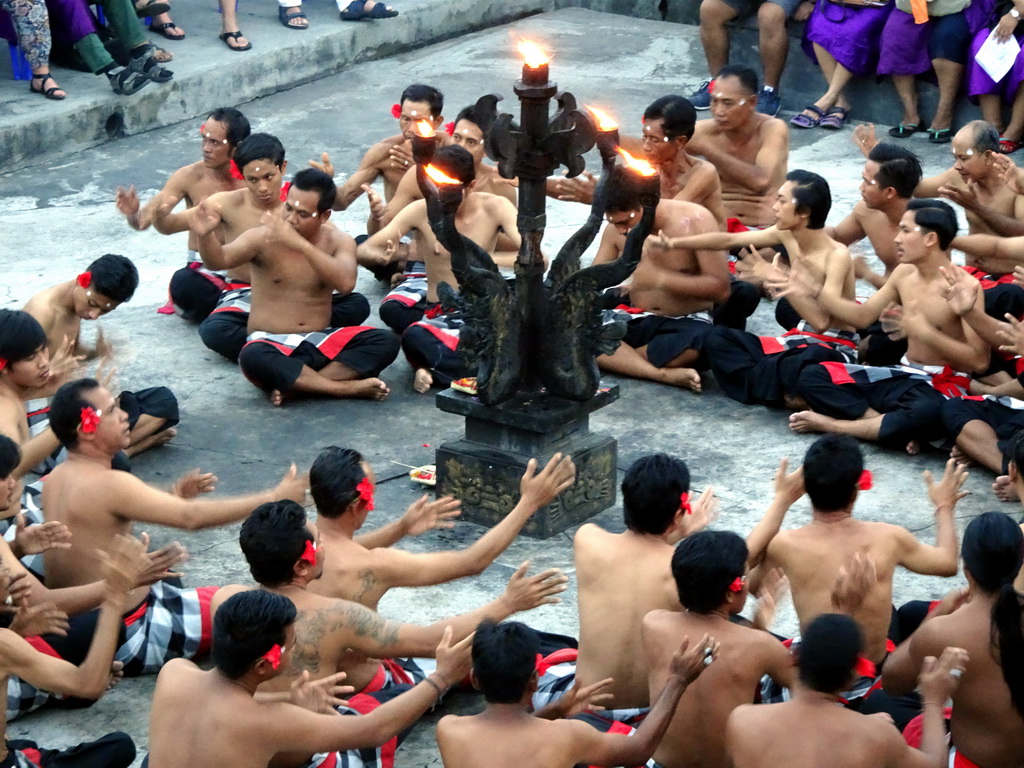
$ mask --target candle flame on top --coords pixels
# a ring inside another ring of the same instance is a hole
[[[456,185],[460,185],[462,182],[447,175],[437,167],[429,163],[424,169],[426,175],[436,183],[441,184]]]
[[[612,117],[602,110],[586,105],[587,110],[592,114],[596,121],[597,125],[599,131],[606,132],[612,131],[618,128],[616,121]]]
[[[421,120],[416,122],[416,127],[419,133],[423,137],[433,137],[435,134],[435,128],[426,120]]]
[[[538,68],[549,63],[549,57],[535,43],[529,40],[521,39],[517,45],[518,50],[525,60],[526,66],[532,69]]]
[[[626,167],[635,172],[643,176],[648,177],[656,175],[657,171],[652,165],[645,161],[634,157],[629,152],[618,146],[617,151],[623,157]]]

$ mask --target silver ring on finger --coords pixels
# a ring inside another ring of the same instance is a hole
[[[955,668],[950,670],[949,675],[954,678],[959,680],[962,676],[963,672],[960,668]]]

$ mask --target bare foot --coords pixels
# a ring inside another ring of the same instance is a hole
[[[906,453],[909,455],[918,455],[921,450],[921,443],[915,440],[907,443],[905,447]]]
[[[809,410],[805,410],[790,415],[789,420],[790,429],[799,433],[827,432],[828,418],[822,415]]]
[[[958,446],[955,444],[950,453],[950,457],[956,460],[960,464],[966,466],[973,466],[975,463],[971,457],[967,454]]]
[[[1002,501],[1006,502],[1019,501],[1020,496],[1015,486],[1008,475],[1000,475],[993,484],[992,488],[994,495]]]
[[[126,455],[130,457],[137,455],[147,450],[167,444],[177,435],[176,429],[169,428],[147,437],[128,447],[125,451]]]
[[[367,379],[337,382],[338,386],[337,396],[342,397],[361,398],[377,400],[383,400],[390,394],[390,390],[386,383],[376,377]]]
[[[429,369],[421,368],[416,368],[414,375],[413,387],[416,392],[423,394],[428,392],[433,383],[432,376]]]
[[[276,407],[280,407],[284,402],[286,398],[284,393],[277,389],[271,391],[269,398],[272,405]]]
[[[663,375],[662,382],[677,387],[691,390],[697,393],[702,392],[702,382],[699,374],[695,369],[689,368],[665,368],[661,370]]]

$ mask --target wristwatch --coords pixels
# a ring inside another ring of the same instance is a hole
[[[1014,7],[1010,9],[1009,13],[1015,20],[1019,20],[1022,14]]]

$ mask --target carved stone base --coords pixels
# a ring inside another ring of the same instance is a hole
[[[577,482],[552,504],[534,514],[522,531],[529,536],[545,539],[613,505],[616,499],[617,461],[617,441],[612,437],[589,433],[589,414],[618,399],[619,393],[616,387],[603,388],[589,401],[580,403],[544,395],[526,397],[520,396],[494,407],[483,406],[476,398],[448,389],[436,396],[439,409],[466,416],[466,433],[462,439],[442,444],[436,452],[437,495],[453,495],[462,501],[462,519],[491,527],[502,519],[518,501],[520,480],[530,458],[537,458],[541,469],[556,451],[571,454],[577,468]]]

